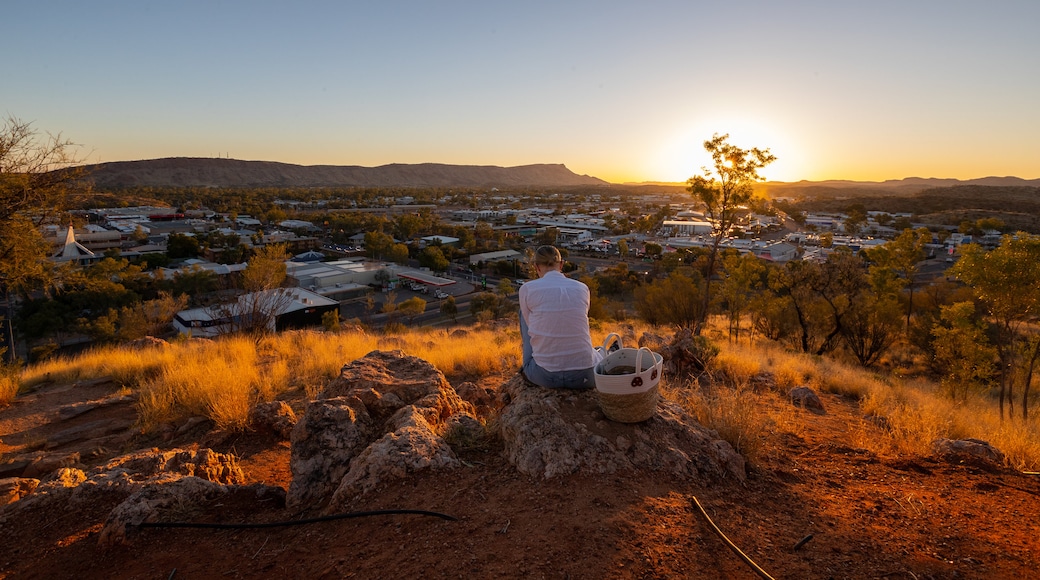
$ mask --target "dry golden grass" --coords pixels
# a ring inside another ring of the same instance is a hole
[[[157,376],[141,385],[138,406],[141,422],[146,429],[161,423],[192,416],[204,416],[213,420],[218,428],[240,430],[247,425],[251,409],[260,398],[262,369],[259,365],[255,343],[247,338],[236,337],[209,343],[187,343],[178,348],[178,357],[167,361],[160,369]]]
[[[745,347],[730,344],[721,349],[719,354],[715,358],[712,365],[714,369],[724,380],[737,387],[746,387],[754,376],[763,372],[763,361],[759,358],[758,353]]]
[[[896,453],[925,455],[931,453],[931,443],[938,438],[960,439],[971,438],[985,440],[1004,453],[1009,467],[1022,470],[1036,470],[1040,465],[1040,423],[1036,420],[1024,421],[1020,418],[1006,418],[1001,422],[998,410],[991,400],[978,396],[965,403],[957,403],[942,395],[939,386],[921,381],[897,382],[886,389],[877,389],[862,400],[862,408],[866,414],[882,418],[885,429],[881,437],[865,437],[863,443],[866,448],[888,449]]]
[[[108,376],[120,384],[139,391],[138,408],[141,425],[147,428],[193,416],[206,416],[223,429],[242,429],[247,426],[252,407],[259,401],[273,400],[288,390],[302,389],[311,397],[321,392],[339,373],[342,366],[377,349],[397,349],[430,362],[453,380],[469,380],[518,368],[520,363],[520,341],[517,329],[473,328],[462,332],[451,333],[443,330],[417,329],[390,336],[354,331],[335,333],[306,331],[290,332],[268,337],[258,342],[245,337],[228,337],[213,341],[176,341],[164,347],[139,350],[122,347],[101,348],[70,358],[58,357],[27,368],[15,379],[0,384],[13,397],[19,386],[51,382],[70,382]]]
[[[109,376],[122,385],[139,391],[138,406],[141,424],[148,428],[194,415],[210,417],[222,429],[242,429],[248,425],[250,411],[256,402],[275,399],[287,391],[298,389],[313,397],[338,375],[342,366],[377,349],[397,349],[430,362],[455,383],[518,369],[521,356],[518,328],[490,324],[457,330],[415,329],[392,335],[351,331],[331,333],[309,331],[289,332],[257,341],[232,337],[214,341],[176,341],[162,348],[132,349],[120,347],[100,348],[72,358],[56,358],[24,369],[14,378],[0,376],[0,404],[5,404],[22,388],[46,382],[69,382]],[[869,372],[826,359],[788,352],[772,345],[736,345],[720,341],[721,350],[709,374],[719,383],[706,390],[689,385],[662,384],[662,392],[691,411],[703,424],[715,430],[753,462],[774,448],[779,434],[801,432],[803,418],[781,398],[791,387],[805,385],[824,393],[836,393],[859,402],[861,415],[875,417],[849,427],[858,445],[883,454],[928,454],[933,439],[974,437],[988,441],[1005,453],[1012,468],[1035,470],[1040,466],[1040,422],[1000,419],[992,400],[980,398],[958,405],[947,399],[934,384],[891,377],[882,379]],[[633,346],[643,331],[668,336],[667,330],[627,321],[614,327],[600,324],[593,329],[593,338],[601,338],[613,330],[622,335],[626,346]],[[777,392],[754,392],[751,378],[767,372],[774,376]]]
[[[20,385],[18,377],[12,374],[8,374],[0,373],[0,407],[7,406],[15,397],[19,391]]]
[[[975,438],[987,441],[1003,452],[1010,467],[1026,470],[1040,469],[1040,420],[1001,419],[992,400],[980,397],[959,405],[943,395],[938,386],[926,380],[904,380],[897,377],[880,378],[870,371],[831,360],[785,351],[772,345],[741,346],[720,342],[721,351],[714,361],[711,375],[718,381],[706,393],[695,388],[672,389],[669,395],[682,403],[705,425],[715,430],[752,462],[770,450],[779,433],[799,431],[801,422],[781,398],[792,387],[806,385],[821,393],[834,393],[856,401],[865,420],[849,426],[854,444],[880,454],[929,455],[933,441],[940,438],[960,439]],[[773,373],[777,393],[756,393],[749,389],[749,378],[761,372]]]

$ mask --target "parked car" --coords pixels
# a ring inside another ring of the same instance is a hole
[[[448,298],[448,294],[440,290],[437,290],[433,296],[437,299],[444,299]]]

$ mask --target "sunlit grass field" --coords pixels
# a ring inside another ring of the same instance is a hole
[[[246,430],[254,404],[296,392],[312,398],[338,375],[342,366],[376,349],[397,350],[427,360],[444,373],[453,384],[489,376],[511,374],[521,366],[519,330],[509,325],[479,325],[458,329],[404,329],[390,335],[353,329],[341,332],[295,331],[264,338],[230,337],[214,341],[180,340],[165,345],[136,349],[124,346],[99,348],[74,357],[59,357],[24,368],[19,374],[0,375],[0,406],[9,402],[18,391],[49,382],[66,383],[109,376],[129,391],[137,391],[140,425],[145,430],[193,416],[206,416],[222,429]],[[815,417],[785,402],[788,390],[804,384],[819,393],[834,393],[855,404],[863,422],[850,426],[856,445],[883,455],[927,455],[935,438],[978,438],[989,442],[1005,453],[1009,467],[1033,471],[1040,469],[1040,423],[1018,417],[1000,420],[994,400],[980,395],[964,403],[953,403],[934,382],[879,374],[828,359],[791,352],[774,344],[737,345],[719,340],[720,351],[701,380],[678,381],[665,376],[661,392],[689,410],[703,424],[719,433],[753,463],[776,452],[782,433],[800,434]],[[625,346],[633,346],[644,331],[667,336],[671,331],[635,322],[618,323],[593,323],[593,340],[600,340],[612,330],[622,335]]]

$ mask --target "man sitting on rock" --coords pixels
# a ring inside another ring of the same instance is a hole
[[[534,256],[534,265],[538,278],[522,285],[519,291],[521,336],[522,340],[522,373],[529,382],[548,388],[586,389],[595,387],[594,367],[603,357],[601,350],[592,346],[588,317],[590,302],[590,290],[584,283],[565,277],[562,272],[563,261],[558,249],[547,245],[538,248]]]

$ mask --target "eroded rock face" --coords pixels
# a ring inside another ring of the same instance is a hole
[[[290,468],[293,476],[286,502],[292,508],[315,506],[331,498],[326,511],[339,511],[352,497],[370,490],[388,478],[400,478],[422,469],[454,467],[458,461],[451,449],[438,434],[445,421],[456,415],[473,415],[473,406],[460,398],[441,373],[427,361],[400,352],[377,350],[343,367],[341,374],[316,400],[310,402],[292,432]]]
[[[13,502],[3,509],[23,510],[54,502],[73,508],[86,502],[109,501],[117,497],[124,499],[110,514],[99,540],[103,546],[124,541],[128,526],[155,520],[160,509],[173,505],[184,506],[242,486],[245,478],[234,457],[205,449],[194,450],[176,449],[166,451],[146,449],[115,458],[86,472],[78,468],[62,467],[45,480],[15,480],[4,488]],[[265,486],[254,486],[259,494],[278,496],[282,490]]]
[[[13,477],[9,478],[0,479],[0,507],[17,501],[33,492],[39,486],[40,480],[33,478],[26,478]]]
[[[170,508],[201,504],[236,491],[251,491],[257,500],[274,499],[281,499],[281,489],[257,484],[248,486],[234,485],[224,485],[194,476],[173,479],[145,486],[128,497],[111,511],[99,535],[98,546],[105,547],[126,543],[129,530],[146,522],[153,523],[159,521],[163,511]]]
[[[666,471],[682,477],[694,477],[706,481],[728,478],[745,479],[745,460],[714,432],[703,427],[674,403],[662,399],[654,416],[638,424],[623,424],[607,420],[601,412],[594,392],[557,391],[529,386],[518,376],[501,387],[510,400],[498,420],[507,458],[521,473],[546,478],[573,473],[609,473],[636,469]]]

